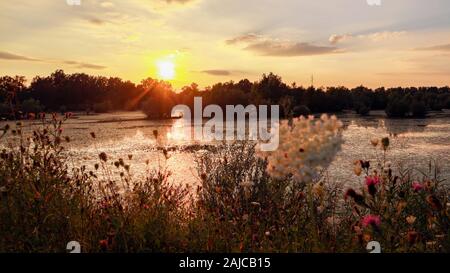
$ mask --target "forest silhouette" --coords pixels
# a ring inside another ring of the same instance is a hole
[[[280,76],[272,73],[263,74],[260,80],[253,82],[247,79],[217,83],[201,90],[195,82],[176,91],[168,82],[150,78],[144,79],[138,84],[115,77],[94,76],[83,73],[67,74],[62,70],[57,70],[49,76],[33,78],[28,85],[25,76],[0,76],[0,116],[4,119],[21,119],[43,111],[50,112],[85,111],[89,113],[98,112],[143,110],[149,118],[169,118],[172,107],[178,104],[183,104],[193,107],[194,96],[201,96],[205,105],[216,104],[225,109],[225,105],[275,105],[280,105],[281,117],[289,117],[326,112],[340,112],[346,110],[352,110],[361,115],[368,115],[371,110],[384,110],[388,117],[426,117],[429,111],[439,111],[450,107],[450,87],[413,87],[379,88],[373,89],[361,86],[351,89],[343,86],[333,87],[304,87],[285,83]]]

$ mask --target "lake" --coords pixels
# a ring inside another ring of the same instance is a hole
[[[187,141],[168,136],[168,131],[181,120],[146,120],[144,115],[140,112],[117,112],[113,113],[89,115],[77,114],[64,124],[64,135],[71,136],[71,142],[65,145],[68,150],[69,158],[68,163],[70,167],[85,165],[90,170],[98,160],[99,152],[105,152],[112,161],[121,158],[128,160],[128,155],[134,155],[130,161],[132,174],[137,177],[141,177],[147,169],[165,165],[172,173],[171,180],[176,183],[183,183],[194,184],[199,182],[194,161],[194,153],[202,149],[202,145],[215,143],[198,141]],[[345,143],[326,173],[331,180],[346,185],[353,185],[360,182],[362,178],[357,178],[353,173],[353,162],[357,159],[375,160],[382,152],[370,145],[370,138],[391,136],[391,144],[388,160],[394,163],[394,167],[399,168],[403,166],[414,167],[427,173],[429,161],[435,161],[439,164],[442,178],[450,181],[450,110],[431,114],[428,119],[387,119],[382,112],[374,112],[368,117],[361,117],[352,113],[339,114],[338,117],[344,122],[345,128],[343,135]],[[169,147],[171,157],[166,161],[160,152],[155,149],[159,146]],[[38,126],[38,122],[24,121],[24,131],[29,131]],[[155,141],[153,134],[154,129],[159,131],[159,142]],[[91,131],[96,134],[95,140],[90,135]],[[0,145],[7,145],[4,138]],[[2,128],[8,122],[0,122]],[[144,162],[150,161],[149,167]],[[15,123],[9,122],[10,126]]]

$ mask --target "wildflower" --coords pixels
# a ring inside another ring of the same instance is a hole
[[[207,177],[206,173],[202,173],[200,176],[200,177],[202,181],[206,181]]]
[[[344,198],[346,201],[348,197],[351,197],[357,204],[365,206],[364,198],[365,197],[358,193],[354,190],[350,188],[350,189],[347,190],[344,196]]]
[[[6,186],[2,186],[1,188],[0,186],[0,193],[2,197],[8,196],[7,195],[7,190]]]
[[[407,205],[408,204],[404,201],[400,201],[397,206],[397,214],[400,214]]]
[[[263,152],[259,155],[263,158],[267,158],[268,162],[267,171],[272,177],[279,178],[283,178],[291,174],[295,180],[306,182],[311,182],[318,174],[319,169],[326,168],[340,149],[342,142],[342,130],[343,124],[334,116],[323,115],[319,120],[315,120],[313,116],[296,118],[291,122],[285,121],[280,123],[279,134],[279,148],[275,151]]]
[[[313,193],[315,196],[320,198],[323,197],[324,193],[324,189],[322,184],[323,183],[319,182],[315,184],[314,185],[312,189]]]
[[[382,138],[381,141],[383,149],[386,151],[390,144],[390,141],[388,137],[384,137],[386,138]]]
[[[102,251],[106,251],[108,247],[109,243],[108,244],[108,240],[100,240],[99,242],[100,248],[101,246]]]
[[[8,124],[7,123],[4,127],[3,131],[6,133],[10,128],[10,125]]]
[[[368,171],[370,167],[370,161],[359,160],[359,163],[364,170]]]
[[[248,181],[244,181],[240,183],[240,186],[244,188],[244,189],[248,189],[252,187],[253,185],[252,181],[246,180]]]
[[[378,229],[381,224],[381,220],[380,216],[372,215],[368,215],[364,217],[362,221],[362,225],[365,227],[371,226]]]
[[[117,161],[115,161],[114,164],[116,168],[119,168],[120,167],[120,163]]]
[[[416,217],[412,215],[411,215],[407,217],[406,216],[406,220],[408,224],[413,225],[416,220]]]
[[[93,132],[90,133],[90,134],[93,139],[95,139],[96,138],[96,134]]]
[[[376,185],[378,185],[380,181],[380,178],[377,176],[367,176],[365,179],[366,186],[368,191],[370,195],[374,196],[376,193],[377,192]]]
[[[41,199],[41,195],[40,192],[36,191],[34,197],[35,200],[40,200]]]
[[[371,141],[371,143],[374,147],[378,146],[379,142],[379,139],[377,138],[373,138],[369,141]]]
[[[133,156],[134,155],[130,154],[128,156],[129,160],[132,160]]]
[[[435,183],[430,180],[426,180],[424,184],[424,189],[429,191],[433,189],[435,187]]]
[[[107,160],[107,154],[105,152],[101,152],[99,155],[100,160],[104,161],[105,163]]]
[[[427,202],[434,210],[439,211],[443,209],[442,205],[439,200],[438,198],[433,195],[428,195],[426,199]]]
[[[416,243],[418,237],[418,233],[415,231],[409,231],[407,234],[408,242],[412,245]]]
[[[321,205],[317,207],[317,211],[318,213],[322,213],[325,209],[324,206]]]
[[[153,134],[156,140],[158,137],[158,130],[153,130]]]
[[[69,136],[65,136],[65,141],[69,143],[70,141],[70,137]]]
[[[332,216],[328,217],[327,217],[325,221],[326,221],[328,225],[332,226],[336,226],[340,224],[341,220],[338,217]]]
[[[422,190],[424,188],[422,184],[416,181],[412,183],[412,187],[414,192],[418,192]]]
[[[170,157],[170,156],[167,150],[167,149],[164,148],[163,150],[163,154],[167,161]]]
[[[360,176],[362,172],[362,169],[360,164],[356,164],[358,165],[355,165],[354,170],[355,175]]]
[[[95,170],[98,170],[99,169],[99,165],[97,162],[94,166]]]

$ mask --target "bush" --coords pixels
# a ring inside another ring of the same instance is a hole
[[[364,116],[370,115],[369,114],[371,109],[370,108],[370,107],[365,104],[361,103],[356,106],[355,105],[355,110],[357,114]]]
[[[109,101],[105,101],[103,102],[99,102],[94,104],[93,107],[92,106],[94,112],[99,113],[106,113],[112,110],[113,108],[112,103]]]
[[[450,97],[448,97],[446,101],[445,106],[446,109],[450,109]]]
[[[32,98],[31,98],[24,101],[23,102],[21,106],[22,112],[27,113],[37,113],[43,111],[43,107],[41,105],[39,101]]]
[[[417,101],[416,99],[411,105],[411,112],[414,117],[419,117],[421,118],[426,117],[427,113],[427,107],[425,103],[421,101]]]
[[[305,105],[298,105],[300,106],[295,106],[293,109],[293,113],[294,117],[305,116],[307,116],[311,114],[311,112],[309,108]]]
[[[409,107],[407,102],[403,99],[391,99],[388,103],[386,108],[385,111],[388,117],[403,117],[407,115],[409,111]]]
[[[4,116],[10,114],[11,112],[11,110],[9,106],[8,105],[4,103],[0,103],[0,116]]]

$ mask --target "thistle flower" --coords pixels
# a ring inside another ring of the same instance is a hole
[[[349,196],[350,197],[353,199],[356,204],[363,206],[367,206],[364,201],[364,196],[358,193],[353,189],[352,190],[351,188],[347,190],[344,196],[344,199],[347,200]]]
[[[416,181],[412,183],[412,187],[414,192],[418,192],[422,190],[425,187],[422,184]]]
[[[108,247],[109,243],[108,244],[108,240],[100,240],[99,242],[100,248],[103,250],[101,251],[106,251]]]
[[[418,238],[418,233],[415,231],[409,231],[407,234],[408,241],[411,245],[415,244]]]
[[[360,161],[357,161],[357,163],[355,163],[354,170],[355,175],[360,176],[362,172],[362,167]]]
[[[324,194],[324,190],[323,185],[321,182],[319,182],[315,184],[314,185],[312,189],[313,194],[317,197],[321,198]]]
[[[443,207],[438,198],[433,195],[428,195],[430,196],[427,196],[426,200],[428,203],[434,210],[439,211],[443,209]]]
[[[374,147],[378,146],[379,142],[379,139],[377,138],[373,138],[369,141],[371,141],[371,143]]]
[[[99,155],[100,160],[104,161],[105,163],[107,160],[107,154],[105,152],[101,152]]]
[[[379,228],[381,224],[381,220],[380,216],[372,215],[368,215],[364,217],[362,221],[362,225],[365,227],[371,226],[377,229]]]
[[[327,167],[341,147],[342,141],[342,130],[343,124],[335,116],[323,115],[318,121],[313,116],[296,118],[290,123],[286,121],[281,122],[279,130],[279,146],[276,151],[266,152],[260,152],[261,158],[267,158],[268,162],[267,171],[272,177],[279,178],[283,178],[291,174],[296,181],[311,182],[316,178],[320,169]]]
[[[386,138],[382,138],[381,141],[383,149],[386,151],[390,144],[390,141],[388,137],[384,137]]]
[[[406,218],[406,222],[411,225],[413,225],[416,220],[416,217],[412,215],[411,215],[407,217]]]
[[[367,176],[365,179],[366,186],[368,191],[370,195],[374,196],[376,194],[377,190],[376,185],[378,185],[380,181],[380,178],[377,176]]]

